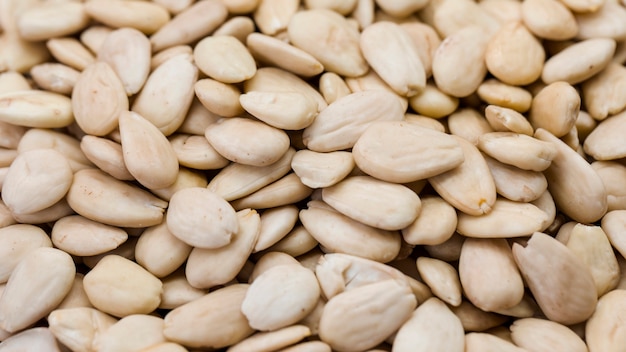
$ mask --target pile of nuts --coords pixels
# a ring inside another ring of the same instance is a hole
[[[244,351],[322,352],[339,351],[624,351],[626,339],[626,0],[0,0],[0,351],[109,351],[113,352]]]

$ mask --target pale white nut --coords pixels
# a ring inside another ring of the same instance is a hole
[[[0,121],[21,126],[43,128],[59,128],[66,127],[71,124],[74,120],[72,105],[71,99],[61,94],[40,90],[25,90],[20,91],[4,93],[0,95]]]
[[[70,254],[78,256],[89,256],[101,254],[108,251],[116,248],[127,240],[128,234],[122,229],[107,225],[94,221],[90,220],[79,215],[71,215],[60,219],[53,224],[51,235],[52,241],[56,247]]]
[[[201,40],[194,48],[194,60],[200,70],[208,76],[218,81],[225,83],[238,83],[246,80],[252,77],[256,72],[256,64],[253,57],[244,45],[234,37],[230,36],[208,36]]]
[[[95,338],[95,346],[97,351],[108,352],[128,352],[142,350],[147,347],[160,343],[167,342],[163,334],[164,320],[160,317],[144,314],[135,314],[124,317],[112,325],[101,334]]]
[[[93,18],[102,23],[115,28],[129,27],[137,29],[148,35],[152,34],[158,30],[171,19],[168,11],[160,5],[153,3],[133,0],[129,1],[115,0],[111,1],[105,0],[94,0],[85,4],[85,9],[88,15]]]
[[[542,80],[548,84],[559,81],[564,81],[573,85],[581,82],[591,77],[604,69],[610,62],[615,51],[616,45],[615,40],[608,38],[597,38],[582,41],[574,44],[564,49],[546,61],[541,76]]]
[[[300,4],[300,0],[272,0],[268,1],[259,1],[255,7],[254,6],[253,18],[261,33],[268,35],[275,35],[285,30],[287,27],[291,19],[298,10]]]
[[[411,224],[402,230],[403,239],[408,243],[414,245],[436,245],[444,242],[454,234],[457,224],[457,214],[455,209],[447,202],[441,198],[436,196],[426,196],[420,198],[421,202],[421,210],[416,220]]]
[[[534,350],[548,348],[552,350],[556,350],[582,352],[588,351],[587,347],[582,339],[573,331],[569,328],[556,322],[548,320],[535,318],[527,318],[514,321],[510,328],[512,341],[517,345],[528,350]]]
[[[0,283],[6,283],[15,267],[30,251],[42,247],[52,247],[52,242],[46,233],[40,228],[36,226],[24,224],[15,224],[0,228]]]
[[[588,347],[590,351],[602,351],[618,349],[626,343],[626,337],[625,333],[626,326],[621,318],[625,308],[624,304],[626,296],[626,291],[622,290],[613,290],[600,298],[593,314],[586,323],[585,334]]]
[[[47,318],[50,330],[59,341],[72,350],[95,351],[95,339],[115,323],[117,319],[94,308],[86,307],[76,307],[78,308],[60,309],[56,309],[49,314]]]
[[[9,351],[30,350],[32,349],[40,351],[61,352],[61,350],[54,336],[48,328],[42,327],[27,329],[9,337],[0,344],[1,348]]]
[[[80,71],[96,61],[96,59],[92,51],[95,47],[95,46],[87,48],[83,43],[77,39],[72,37],[65,37],[63,38],[54,38],[50,39],[46,42],[46,46],[54,58],[61,63]],[[83,33],[98,33],[102,35],[102,39],[112,30],[108,27],[100,26],[98,27],[91,27],[83,31]],[[84,35],[84,37],[89,37],[88,35]],[[93,45],[96,45],[94,40]]]
[[[598,124],[598,125],[587,137],[584,142],[583,147],[585,152],[597,160],[610,160],[623,158],[626,154],[626,149],[619,141],[619,137],[626,126],[626,111],[610,117]]]
[[[293,344],[311,335],[311,330],[307,327],[303,325],[294,325],[271,331],[257,333],[234,345],[230,346],[227,351],[230,352],[241,352],[263,350],[277,350],[284,351],[282,348]]]
[[[429,287],[432,291],[434,295],[451,306],[457,306],[461,304],[462,297],[461,294],[461,284],[457,270],[450,264],[441,260],[423,256],[418,258],[416,263],[418,272],[423,280]]]
[[[352,153],[344,151],[339,151],[324,153],[315,152],[307,149],[303,149],[296,152],[291,162],[291,167],[305,185],[312,188],[322,188],[331,186],[339,182],[349,175],[354,168],[355,164]]]
[[[172,273],[182,265],[188,257],[192,247],[179,239],[168,230],[166,222],[162,222],[161,224],[150,227],[144,230],[139,238],[135,247],[135,261],[157,277],[162,278]]]

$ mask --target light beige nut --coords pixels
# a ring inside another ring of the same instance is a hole
[[[478,140],[478,148],[491,157],[503,163],[517,167],[524,170],[537,171],[542,171],[548,168],[555,157],[557,153],[557,148],[550,143],[540,140],[528,135],[509,132],[492,132],[481,135]]]
[[[185,304],[200,298],[206,295],[207,291],[195,288],[190,285],[185,276],[183,270],[179,270],[163,279],[163,291],[161,297],[161,302],[159,306],[160,309],[174,309]]]
[[[535,95],[528,115],[530,124],[536,129],[541,128],[548,131],[557,137],[561,137],[567,134],[575,124],[580,109],[581,99],[576,89],[566,82],[559,81],[548,85]]]
[[[212,33],[215,36],[231,36],[237,38],[241,42],[245,44],[246,43],[246,39],[250,34],[254,33],[256,28],[254,21],[250,17],[244,16],[234,16],[226,21]]]
[[[586,323],[585,330],[585,335],[588,348],[590,352],[603,351],[608,351],[618,349],[626,343],[626,336],[624,333],[626,326],[621,318],[621,314],[625,308],[624,304],[626,296],[626,291],[622,290],[613,290],[600,298],[593,314]]]
[[[54,336],[47,327],[38,327],[37,328],[33,328],[22,331],[11,336],[2,342],[2,348],[8,350],[26,350],[31,349],[54,352],[60,352],[61,350]]]
[[[409,319],[417,304],[416,300],[406,283],[393,280],[383,280],[338,294],[328,301],[323,310],[319,327],[319,335],[321,340],[331,346],[334,350],[351,351],[360,351],[372,348],[383,341]]]
[[[578,24],[573,14],[561,1],[545,0],[531,0],[522,2],[522,16],[524,23],[529,30],[538,37],[550,40],[566,40],[575,37],[578,32]]]
[[[16,332],[30,326],[50,313],[65,297],[71,288],[76,271],[74,263],[70,255],[58,249],[46,247],[39,247],[28,252],[15,267],[0,298],[0,328],[9,332]]]
[[[224,22],[228,15],[228,10],[221,0],[203,0],[198,1],[175,16],[170,21],[166,23],[155,33],[150,38],[152,45],[153,52],[157,52],[172,46],[192,43],[204,37],[212,32]]]
[[[327,187],[322,190],[322,197],[324,201],[341,213],[367,225],[387,230],[399,230],[411,224],[417,217],[421,209],[421,204],[418,195],[405,186],[382,181],[366,176],[353,176],[345,179],[331,187]]]
[[[130,227],[145,227],[158,224],[162,221],[164,209],[168,206],[166,202],[137,187],[118,180],[98,170],[92,169],[85,169],[75,173],[73,182],[66,197],[69,204],[75,212],[89,219],[113,226]]]
[[[464,350],[464,333],[462,324],[458,317],[440,300],[436,298],[430,298],[419,306],[411,315],[409,319],[401,326],[395,337],[392,349],[393,352],[424,351],[433,351],[437,350],[454,351],[459,352]]]
[[[621,95],[617,94],[626,84],[626,68],[620,64],[614,63],[610,63],[605,69],[593,77],[582,83],[582,93],[583,101],[588,113],[596,120],[603,120],[607,117],[613,115],[618,114],[626,108],[626,99]]]
[[[18,35],[4,35],[0,37],[0,67],[4,70],[14,71],[22,73],[26,73],[34,66],[42,63],[46,61],[51,57],[43,42],[29,42],[24,40]]]
[[[227,351],[230,352],[240,352],[262,350],[277,350],[295,343],[311,335],[311,332],[309,328],[303,325],[294,325],[271,331],[257,333],[236,344],[229,347]]]
[[[148,35],[155,33],[159,29],[170,20],[170,14],[166,9],[156,3],[133,0],[129,1],[121,0],[92,0],[85,3],[85,10],[89,16],[98,21],[111,27],[117,28],[128,27],[134,28]]]
[[[475,306],[484,311],[496,311],[510,308],[520,303],[524,294],[524,287],[522,278],[513,259],[511,249],[505,239],[481,239],[469,238],[464,241],[459,261],[459,277],[466,297]]]
[[[77,273],[74,278],[71,289],[70,290],[63,300],[55,309],[64,309],[80,307],[93,307],[90,302],[85,292],[83,283],[84,275],[80,273]]]
[[[67,158],[57,151],[50,149],[39,149],[20,153],[11,164],[2,184],[2,200],[13,214],[24,214],[36,212],[52,206],[64,197],[72,184],[73,174]]]
[[[501,81],[508,84],[515,85],[525,85],[533,82],[541,76],[545,58],[545,53],[541,44],[523,24],[519,22],[513,22],[503,26],[494,36],[489,42],[485,55],[486,64],[488,71]]]
[[[619,138],[622,134],[623,129],[626,128],[626,112],[624,112],[610,117],[598,124],[598,125],[587,137],[583,145],[585,153],[597,160],[611,160],[623,158],[626,154],[626,149],[620,141]]]
[[[175,182],[179,169],[178,159],[174,150],[169,142],[162,132],[148,120],[137,113],[130,111],[123,111],[119,116],[119,128],[121,139],[121,144],[124,162],[130,174],[142,185],[149,189],[158,189],[168,187]]]
[[[170,201],[167,214],[167,226],[172,234],[191,246],[202,248],[217,248],[222,247],[230,243],[233,235],[237,232],[239,227],[235,211],[230,204],[214,192],[205,188],[192,187],[179,190],[173,195]]]
[[[248,208],[237,213],[238,228],[237,232],[233,234],[234,238],[228,245],[219,248],[207,249],[197,247],[192,249],[187,259],[185,270],[185,274],[187,279],[192,286],[198,288],[210,288],[216,286],[225,284],[233,280],[242,269],[246,260],[252,252],[258,238],[260,229],[260,215],[254,210]]]
[[[555,239],[545,234],[538,232],[533,234],[525,247],[517,243],[513,243],[513,256],[522,275],[543,313],[551,320],[566,325],[582,322],[590,317],[596,307],[597,297],[595,285],[589,269],[576,257],[572,251]]]
[[[188,351],[185,347],[179,344],[172,342],[162,342],[143,349],[140,351],[145,352],[184,352]]]
[[[49,91],[66,95],[70,95],[80,75],[78,71],[68,66],[58,63],[44,63],[32,67],[30,73],[37,86]]]
[[[453,112],[457,109],[459,102],[457,98],[444,93],[431,83],[427,83],[421,92],[415,95],[409,99],[409,104],[413,110],[419,114],[435,118],[445,117]]]
[[[203,106],[216,115],[227,117],[233,117],[242,115],[244,110],[239,101],[241,93],[239,89],[234,84],[224,83],[209,78],[205,78],[197,81],[194,85],[194,89],[196,96]]]
[[[457,97],[465,97],[475,92],[483,80],[487,72],[487,68],[485,62],[485,55],[490,38],[485,29],[477,26],[468,26],[457,31],[445,38],[435,53],[432,66],[433,76],[435,82],[440,90],[450,95]]]
[[[307,341],[309,342],[304,342],[285,348],[280,350],[280,352],[331,352],[331,347],[327,344],[321,341]]]
[[[432,129],[440,132],[444,132],[446,131],[445,127],[442,122],[434,118],[426,116],[415,114],[410,113],[406,113],[404,117],[404,121],[414,123],[424,127]]]
[[[400,23],[400,27],[407,32],[415,44],[427,78],[432,76],[432,64],[433,58],[438,47],[442,43],[438,33],[430,26],[424,23],[411,21],[409,22]]]
[[[423,0],[419,1],[401,0],[402,1],[379,0],[375,2],[384,12],[390,15],[395,17],[402,18],[406,17],[410,15],[426,6],[428,2]]]
[[[91,135],[85,135],[80,142],[80,148],[87,158],[103,171],[120,180],[135,180],[128,170],[125,164],[121,145],[120,144],[108,139]]]
[[[254,280],[263,273],[273,267],[281,265],[301,265],[300,262],[290,255],[282,252],[265,251],[259,258],[255,264],[251,272],[247,281],[250,283],[254,282]]]
[[[144,230],[139,238],[135,247],[135,260],[144,268],[157,277],[162,278],[172,273],[182,265],[187,259],[192,249],[193,248],[176,237],[168,230],[166,222],[162,222],[161,224],[150,227]]]
[[[277,243],[288,234],[294,227],[298,219],[299,209],[293,204],[267,209],[261,214],[260,221],[260,227],[257,241],[254,245],[253,252],[258,252],[266,249]]]
[[[545,63],[541,77],[544,82],[548,84],[560,81],[564,81],[573,85],[581,82],[591,77],[604,69],[610,63],[615,51],[616,43],[613,39],[607,38],[597,38],[582,41],[574,44],[561,51],[557,54],[549,58]]]
[[[479,6],[486,12],[493,17],[502,24],[504,24],[521,20],[521,3],[517,2],[506,1],[492,0],[487,0],[479,3]]]
[[[176,342],[191,348],[220,348],[232,345],[251,335],[255,330],[250,327],[246,318],[241,311],[241,306],[249,288],[248,284],[234,284],[212,292],[172,310],[165,317],[165,326],[163,332],[166,338],[170,341]]]
[[[252,77],[256,72],[256,65],[254,59],[245,46],[233,36],[209,36],[201,40],[194,48],[194,60],[199,69],[208,76],[218,81],[225,83],[239,83]]]
[[[152,71],[168,60],[176,56],[181,55],[192,57],[193,55],[193,49],[190,45],[181,44],[179,45],[173,46],[163,50],[153,55],[150,60],[150,70]]]
[[[495,132],[514,132],[531,136],[534,131],[531,125],[523,115],[512,109],[495,105],[488,105],[485,109],[485,117]]]
[[[32,89],[31,85],[32,84],[28,82],[23,74],[18,72],[4,72],[0,74],[0,94],[5,93],[16,91]],[[33,68],[42,65],[46,65],[46,62],[39,65],[33,66]]]
[[[557,148],[557,153],[550,166],[544,173],[548,181],[548,188],[560,210],[574,220],[583,223],[590,223],[598,220],[607,212],[607,194],[601,179],[585,159],[549,132],[543,129],[538,129],[535,133],[535,137],[541,140],[552,142]]]
[[[116,248],[128,239],[128,234],[122,229],[107,225],[87,219],[79,215],[72,215],[60,219],[54,223],[51,233],[51,239],[54,246],[74,256],[90,256],[97,255]]]
[[[88,49],[75,38],[69,37],[65,37],[63,38],[53,38],[46,41],[46,46],[54,58],[61,63],[80,71],[81,71],[89,65],[95,62],[95,57],[92,52]]]
[[[0,22],[2,22],[2,26],[4,31],[16,33],[18,30],[18,23],[19,15],[28,10],[34,7],[38,4],[37,0],[18,1],[12,0],[3,3],[2,15],[0,15]]]
[[[14,224],[0,228],[0,283],[6,283],[14,269],[23,258],[31,251],[41,247],[52,247],[52,242],[46,233],[40,228],[36,226],[23,224]]]
[[[300,225],[295,227],[285,236],[275,244],[268,248],[269,251],[276,251],[285,253],[294,257],[297,257],[308,253],[317,247],[319,243],[308,231],[304,226]]]
[[[313,9],[296,12],[291,18],[287,27],[288,38],[292,44],[308,53],[318,60],[327,71],[334,72],[342,76],[355,77],[365,74],[369,68],[360,48],[358,31],[350,25],[346,18],[337,13],[327,9]]]
[[[30,224],[43,224],[53,222],[65,216],[73,214],[74,212],[65,199],[61,199],[61,200],[49,207],[39,211],[31,213],[21,213],[23,214],[13,213],[11,214],[15,221],[19,223]]]
[[[271,126],[282,129],[291,130],[299,130],[308,127],[314,120],[317,115],[317,103],[308,96],[298,92],[268,92],[252,91],[238,97],[240,103],[246,111],[255,117]]]
[[[452,312],[460,319],[465,331],[484,331],[502,325],[507,319],[506,317],[490,312],[483,311],[475,306],[467,300],[463,300],[459,306],[455,307],[449,307]]]
[[[325,72],[320,76],[319,83],[319,89],[324,98],[329,105],[338,99],[350,94],[351,90],[341,76],[333,72]]]
[[[305,51],[269,35],[265,35],[260,33],[252,33],[246,37],[245,42],[251,54],[258,60],[286,70],[295,74],[305,77],[309,77],[317,75],[323,72],[324,66],[314,57]]]
[[[290,171],[292,158],[296,152],[293,148],[289,148],[281,158],[271,165],[260,167],[235,163],[230,164],[223,169],[209,182],[208,189],[216,193],[228,201],[244,197],[264,187],[281,178]]]
[[[469,215],[480,215],[489,213],[494,205],[496,198],[496,187],[486,162],[479,150],[469,142],[459,137],[455,137],[457,141],[462,147],[464,156],[464,162],[456,168],[435,176],[429,178],[428,180],[438,194],[445,200],[457,209]]]
[[[418,271],[421,278],[428,286],[434,295],[451,306],[457,306],[461,304],[461,284],[459,280],[459,275],[456,269],[450,264],[441,260],[423,256],[418,258],[416,262]]]
[[[4,148],[11,149],[15,149],[18,147],[20,140],[27,131],[27,128],[21,126],[15,125],[9,123],[1,122],[0,125],[3,128],[0,132],[0,146]],[[1,80],[1,74],[0,77]]]
[[[83,281],[85,291],[94,307],[101,311],[117,317],[123,317],[134,314],[148,314],[158,307],[161,299],[162,285],[160,280],[136,263],[118,255],[107,255],[99,261],[97,265],[86,274]]]
[[[485,11],[473,1],[462,0],[460,1],[442,1],[434,4],[432,24],[436,30],[440,33],[443,38],[447,38],[459,31],[465,28],[473,26],[479,26],[486,32],[490,34],[495,33],[500,26],[497,20]]]
[[[85,264],[88,268],[92,269],[104,258],[108,256],[113,255],[119,256],[125,259],[133,260],[134,256],[134,251],[138,238],[139,237],[130,235],[128,240],[115,249],[104,253],[99,255],[94,256],[82,257],[83,264]]]
[[[612,290],[618,285],[620,277],[620,270],[617,260],[607,236],[600,226],[593,226],[581,224],[576,224],[572,229],[566,244],[567,246],[590,270],[596,286],[598,297],[599,297]]]
[[[530,294],[525,293],[521,301],[516,305],[510,308],[506,309],[498,310],[497,313],[503,315],[511,317],[522,318],[526,318],[536,316],[539,314],[540,310],[537,304]]]
[[[169,137],[169,141],[176,155],[180,165],[198,170],[203,170],[220,169],[228,165],[229,161],[218,153],[210,144],[204,136],[200,135],[174,134]]]
[[[518,347],[513,343],[489,333],[472,332],[465,335],[465,352],[522,352],[527,350]]]
[[[98,61],[102,61],[108,63],[115,72],[123,84],[126,94],[130,96],[135,94],[141,90],[150,72],[150,65],[151,49],[150,42],[146,36],[138,30],[131,28],[121,28],[110,33],[103,42],[98,52],[97,57]]]
[[[93,53],[97,54],[102,44],[106,38],[114,29],[105,25],[95,25],[87,28],[82,32],[79,37],[80,41],[70,37],[61,38],[64,42],[77,50],[76,53],[80,52],[84,60],[91,56],[91,62],[96,61]],[[55,38],[48,40],[48,44],[53,41],[60,40]],[[58,55],[52,53],[55,57]]]
[[[354,168],[355,164],[352,153],[342,151],[338,151],[326,153],[319,153],[306,149],[297,151],[292,159],[291,166],[300,179],[302,183],[312,188],[320,188],[332,186],[345,178]]]
[[[310,196],[313,190],[302,183],[296,174],[291,173],[274,182],[243,198],[236,200],[231,203],[236,210],[241,210],[246,208],[263,209],[271,208],[296,203]]]
[[[626,166],[618,162],[612,161],[594,161],[591,165],[598,175],[601,178],[607,192],[608,211],[620,209],[626,209],[626,194],[624,194],[624,188],[622,185],[622,181],[626,176]]]
[[[530,108],[532,99],[531,93],[521,87],[511,86],[494,79],[487,79],[478,87],[477,92],[478,96],[484,101],[490,104],[496,105],[502,108],[508,108],[521,113],[525,112]]]
[[[448,118],[448,127],[451,134],[461,137],[474,145],[477,145],[479,137],[482,135],[493,131],[489,123],[483,115],[477,111],[471,108],[462,108],[451,114]]]
[[[199,170],[195,170],[187,168],[181,167],[179,171],[178,176],[175,182],[171,186],[161,189],[155,189],[151,190],[152,193],[165,200],[169,200],[174,193],[181,189],[191,187],[199,187],[204,188],[208,186],[208,181],[205,174]]]
[[[464,160],[463,150],[455,138],[449,135],[405,121],[385,121],[383,122],[375,122],[368,126],[355,143],[352,153],[357,166],[366,173],[384,181],[402,183],[406,183],[438,175],[459,166]]]
[[[397,233],[391,232],[365,225],[346,216],[323,204],[324,208],[309,201],[308,208],[300,211],[300,220],[309,233],[325,248],[331,252],[355,255],[381,262],[389,262],[399,254],[401,238]],[[333,235],[340,232],[341,236]]]
[[[145,83],[143,88],[134,101],[131,110],[145,117],[158,128],[166,136],[172,134],[183,122],[194,96],[194,85],[198,76],[198,69],[192,62],[192,58],[185,54],[182,54],[171,58],[155,69],[150,75]]]
[[[426,74],[416,46],[409,35],[398,25],[392,22],[381,21],[368,26],[361,32],[360,41],[360,47],[364,57],[372,69],[399,95],[411,97],[419,93],[424,89],[426,82]]]
[[[620,4],[609,1],[594,0],[590,0],[589,3],[595,3],[597,7],[591,11],[581,11],[575,14],[576,19],[579,28],[577,38],[581,39],[602,38],[600,37],[611,38],[618,40],[623,40],[626,36],[626,26],[624,22],[626,18],[626,10]]]
[[[128,352],[142,350],[147,347],[160,343],[166,342],[163,332],[164,322],[162,318],[145,314],[135,314],[124,317],[115,323],[95,338],[95,346],[98,351],[107,352]]]
[[[170,13],[175,14],[177,14],[183,11],[189,7],[193,4],[193,0],[155,0],[157,1],[153,1],[167,9]]]
[[[381,90],[370,90],[350,94],[337,100],[320,112],[311,125],[304,129],[303,141],[309,149],[318,152],[328,152],[351,148],[355,144],[359,137],[372,122],[379,121],[398,121],[403,119],[405,109],[395,94]]]
[[[265,1],[259,1],[253,12],[253,18],[261,33],[272,36],[284,31],[287,27],[291,19],[298,10],[300,2],[297,0],[269,0]]]
[[[530,202],[539,198],[547,189],[547,180],[541,171],[524,170],[511,165],[505,164],[489,157],[485,157],[495,183],[497,193],[502,196],[510,200],[520,202]]]
[[[441,198],[437,196],[425,196],[420,198],[421,202],[421,210],[416,220],[411,224],[402,230],[403,240],[412,245],[436,245],[444,242],[452,236],[455,231],[457,223],[457,216],[456,211],[451,205]]]
[[[534,350],[547,348],[552,350],[562,350],[582,352],[588,351],[584,341],[573,331],[569,328],[556,322],[548,320],[535,318],[527,318],[514,321],[510,328],[511,332],[511,336],[516,345],[531,351]]]
[[[78,308],[56,309],[49,314],[47,318],[50,330],[54,335],[54,337],[70,349],[92,352],[96,352],[95,341],[97,336],[99,336],[118,320],[94,308],[84,307],[76,307]]]
[[[230,118],[219,120],[218,122],[207,127],[205,136],[216,151],[226,158],[237,163],[254,166],[267,166],[276,162],[286,153],[289,148],[290,142],[287,134],[283,131],[261,122],[245,118]]]
[[[527,236],[542,229],[544,225],[548,220],[548,215],[536,206],[530,203],[515,202],[502,198],[498,198],[494,203],[489,213],[476,216],[464,213],[459,213],[458,216],[457,232],[468,237],[485,238],[496,238],[519,237]]]
[[[181,125],[177,130],[178,133],[183,133],[197,135],[203,135],[206,128],[209,125],[215,122],[221,117],[211,112],[203,106],[198,99],[192,99],[192,103],[186,115],[185,119]]]
[[[72,104],[69,98],[60,94],[46,91],[36,90],[26,90],[6,93],[0,95],[0,121],[21,126],[43,128],[59,128],[66,127],[75,121],[72,108]]]

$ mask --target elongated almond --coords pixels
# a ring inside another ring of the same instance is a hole
[[[626,107],[626,100],[623,96],[614,93],[626,85],[626,68],[620,64],[614,63],[610,63],[605,69],[593,77],[582,83],[582,93],[583,101],[588,112],[595,119],[603,121],[606,117],[620,113]]]
[[[421,210],[416,220],[406,228],[402,229],[402,235],[404,240],[408,243],[414,245],[436,245],[444,242],[452,236],[455,231],[457,223],[457,215],[455,209],[448,203],[441,198],[436,196],[426,196],[420,198],[421,202]]]
[[[548,348],[552,350],[562,350],[582,352],[587,351],[587,347],[581,338],[573,331],[567,327],[558,323],[549,320],[534,318],[517,319],[510,327],[511,332],[511,336],[516,345],[531,351],[539,349]]]
[[[478,96],[487,103],[499,106],[505,108],[509,108],[519,112],[525,112],[531,107],[532,95],[528,91],[520,87],[511,86],[494,79],[487,79],[478,87],[477,92]],[[515,132],[522,133],[521,131],[513,131]],[[498,130],[493,126],[495,130]]]
[[[303,200],[312,194],[312,189],[303,184],[300,179],[296,174],[292,173],[269,185],[245,197],[232,202],[232,206],[237,210],[241,210],[246,208],[263,209],[271,208],[295,203]]]
[[[169,231],[165,222],[160,224],[146,229],[139,238],[135,247],[135,257],[136,261],[154,275],[158,277],[164,277],[172,273],[182,265],[188,257],[192,247],[177,238]]]
[[[626,155],[626,149],[618,141],[622,131],[626,126],[626,111],[610,117],[600,123],[587,137],[583,145],[584,151],[595,159],[598,160],[610,160],[622,158]]]
[[[229,117],[239,116],[245,111],[239,101],[241,94],[240,90],[233,84],[225,83],[209,78],[205,78],[197,81],[194,85],[194,90],[197,98],[209,111],[220,116]]]
[[[321,93],[328,104],[330,104],[338,99],[347,95],[351,93],[351,91],[347,84],[340,76],[335,73],[331,72],[325,72],[320,77],[319,84],[319,88]]]
[[[90,256],[100,254],[118,247],[119,245],[127,240],[128,235],[124,230],[96,222],[77,215],[60,218],[54,225],[52,229],[51,236],[52,241],[56,247],[70,254],[80,256]]]
[[[143,314],[136,314],[124,317],[112,325],[96,338],[95,344],[98,351],[107,352],[115,352],[139,350],[157,344],[167,341],[163,335],[164,320],[160,317]]]
[[[550,143],[526,135],[509,132],[494,132],[484,134],[478,138],[478,146],[479,149],[500,162],[514,166],[525,170],[542,171],[549,167],[557,152],[557,148]]]
[[[117,321],[115,318],[94,308],[84,307],[76,307],[78,308],[57,309],[51,312],[47,318],[50,330],[59,341],[69,348],[75,350],[81,350],[91,352],[96,351],[95,344],[96,337],[105,331]]]
[[[25,330],[15,334],[9,337],[0,344],[0,348],[8,350],[18,350],[31,349],[54,352],[60,352],[61,350],[54,336],[47,327],[38,327]]]
[[[32,225],[20,224],[13,224],[0,229],[0,282],[6,283],[15,267],[30,251],[40,247],[52,247],[52,243],[50,239],[41,228]]]
[[[77,70],[81,71],[89,65],[95,62],[96,60],[92,52],[83,45],[80,41],[75,38],[69,37],[62,38],[54,38],[50,39],[46,42],[46,46],[54,58],[61,63],[71,67]],[[106,28],[110,30],[108,27],[99,27],[102,28]],[[86,33],[89,30],[85,30]]]
[[[289,130],[298,130],[308,127],[314,120],[317,115],[317,104],[310,97],[298,92],[253,92],[255,91],[240,95],[239,100],[244,109],[257,118],[274,127]]]
[[[502,163],[486,156],[486,160],[489,167],[495,183],[497,193],[512,201],[525,202],[533,201],[540,197],[547,189],[547,181],[544,175],[540,172],[520,169],[516,167]]]
[[[286,205],[280,207],[272,208],[265,211],[261,214],[259,234],[254,249],[254,253],[268,248],[282,239],[293,229],[298,219],[298,215],[299,209],[293,205]]]
[[[115,28],[129,27],[135,28],[148,35],[155,32],[170,20],[170,14],[165,8],[155,3],[147,3],[142,1],[130,0],[132,1],[114,0],[110,1],[106,0],[92,0],[85,4],[85,10],[88,15],[100,22]]]
[[[465,335],[465,352],[523,352],[525,350],[513,344],[513,343],[489,333],[483,333],[473,332]]]
[[[254,8],[253,18],[261,32],[267,35],[274,35],[286,29],[291,19],[298,9],[299,3],[297,0],[269,0],[267,1],[259,1],[257,6]]]
[[[513,132],[528,135],[533,135],[533,129],[532,127],[525,117],[515,110],[504,107],[494,105],[490,105],[485,108],[485,116],[491,127],[498,132]]]
[[[499,326],[508,319],[507,318],[498,314],[484,311],[475,306],[467,300],[463,300],[460,305],[450,307],[450,310],[460,319],[465,331],[484,331]]]
[[[626,297],[626,291],[622,290],[613,290],[600,298],[593,314],[586,323],[585,330],[586,341],[590,352],[617,350],[626,343],[626,336],[625,332],[626,326],[621,318],[623,313],[626,308],[624,304]]]
[[[564,40],[573,38],[578,33],[578,25],[574,16],[570,10],[560,1],[544,0],[531,0],[529,1],[524,1],[521,7],[522,13],[522,18],[524,23],[532,33],[541,38],[552,40]]]
[[[563,324],[574,324],[588,319],[594,311],[597,300],[597,294],[594,282],[589,270],[567,247],[548,235],[538,232],[533,234],[526,247],[517,243],[513,244],[513,256],[523,276],[543,313],[551,320]]]
[[[230,36],[210,36],[201,40],[194,48],[194,60],[196,64],[201,71],[210,77],[224,83],[239,83],[252,77],[256,72],[256,65],[252,56],[244,45],[234,37]]]
[[[4,70],[14,71],[22,73],[28,72],[33,66],[40,64],[46,61],[51,57],[43,42],[30,42],[23,39],[18,35],[6,35],[6,34],[0,37],[0,67]]]
[[[298,75],[306,77],[314,76],[321,73],[325,68],[320,62],[307,52],[273,37],[259,33],[252,33],[246,37],[246,44],[252,55],[258,60],[269,63]]]
[[[58,128],[65,127],[71,124],[74,120],[72,104],[69,98],[61,94],[37,90],[27,90],[0,94],[0,121],[26,127],[51,128]]]
[[[461,304],[461,284],[459,280],[459,275],[457,271],[452,265],[441,260],[427,257],[419,257],[416,262],[418,271],[422,279],[429,287],[434,295],[443,301],[453,306],[457,306]]]
[[[218,153],[210,144],[204,136],[181,134],[173,134],[168,138],[177,157],[179,165],[199,170],[220,169],[228,165],[229,161]]]
[[[577,38],[583,39],[600,38],[612,38],[616,40],[622,40],[626,35],[626,27],[623,20],[626,19],[626,10],[620,4],[607,1],[589,0],[584,2],[595,5],[594,9],[590,11],[576,11],[575,17],[578,24],[578,29]]]
[[[311,335],[311,330],[307,327],[303,325],[294,325],[273,331],[257,333],[234,345],[229,347],[228,352],[242,352],[254,350],[277,350],[297,342]]]
[[[608,211],[619,209],[626,209],[626,195],[623,193],[624,189],[621,183],[626,175],[626,166],[620,163],[612,161],[596,161],[591,164],[593,168],[602,180],[607,192]]]
[[[312,188],[319,188],[331,186],[342,180],[351,172],[355,165],[352,154],[348,152],[340,151],[325,153],[320,153],[305,149],[297,152],[293,157],[291,166],[302,182],[304,184]]]
[[[160,309],[174,309],[192,301],[200,298],[206,295],[207,291],[195,288],[190,285],[185,276],[184,271],[180,270],[162,279],[163,291],[161,297],[161,302],[159,306]]]
[[[120,180],[135,180],[128,170],[124,162],[123,154],[121,145],[108,139],[91,135],[86,135],[81,140],[80,147],[86,157],[103,171]]]
[[[613,39],[605,38],[598,38],[585,40],[572,45],[561,51],[546,61],[541,76],[543,81],[548,84],[559,81],[564,81],[573,85],[581,82],[601,71],[608,65],[615,51],[616,44]]]
[[[213,34],[215,36],[231,36],[237,38],[241,42],[245,44],[247,36],[255,32],[255,24],[253,20],[249,17],[245,16],[234,16],[229,19],[222,24],[219,28],[217,28]]]
[[[52,5],[48,3],[29,9],[21,14],[17,23],[20,36],[27,40],[36,41],[40,41],[55,37],[59,37],[72,34],[86,27],[90,19],[84,9],[84,4],[73,2]]]
[[[479,137],[487,133],[494,132],[485,116],[474,109],[470,108],[462,108],[448,116],[448,127],[451,134],[461,137],[474,145],[477,145]]]
[[[68,66],[58,63],[45,63],[32,67],[30,72],[33,79],[38,86],[46,90],[65,95],[70,95],[80,75],[78,71]]]

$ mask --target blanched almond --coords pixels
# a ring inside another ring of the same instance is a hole
[[[59,128],[66,127],[74,121],[72,103],[69,98],[61,94],[38,90],[25,90],[23,91],[9,92],[0,95],[0,121],[20,126],[44,128]]]
[[[289,130],[299,130],[308,127],[314,120],[317,115],[317,103],[308,96],[298,92],[265,92],[253,91],[239,96],[239,101],[245,110],[262,121],[274,127]]]
[[[622,290],[614,290],[600,298],[593,314],[586,323],[585,330],[586,341],[590,352],[617,350],[626,344],[626,336],[625,332],[626,326],[621,318],[623,313],[626,308],[624,304],[626,297],[626,291]]]
[[[573,331],[567,327],[558,323],[549,320],[534,318],[517,319],[510,327],[512,340],[519,346],[528,350],[534,350],[546,348],[553,350],[557,350],[583,352],[587,352],[587,347],[581,338]]]
[[[500,162],[514,166],[525,170],[538,171],[542,171],[549,167],[557,152],[557,148],[550,143],[535,138],[527,135],[508,132],[494,132],[484,134],[478,138],[478,146],[479,149]]]
[[[598,160],[610,160],[622,158],[626,156],[626,150],[619,141],[619,136],[621,136],[624,128],[626,128],[626,112],[624,112],[610,117],[600,123],[587,137],[583,145],[584,151],[595,159]]]
[[[201,40],[194,48],[194,60],[200,70],[210,77],[224,83],[239,83],[252,77],[256,72],[256,65],[252,56],[244,45],[234,37],[230,36],[209,36]]]

